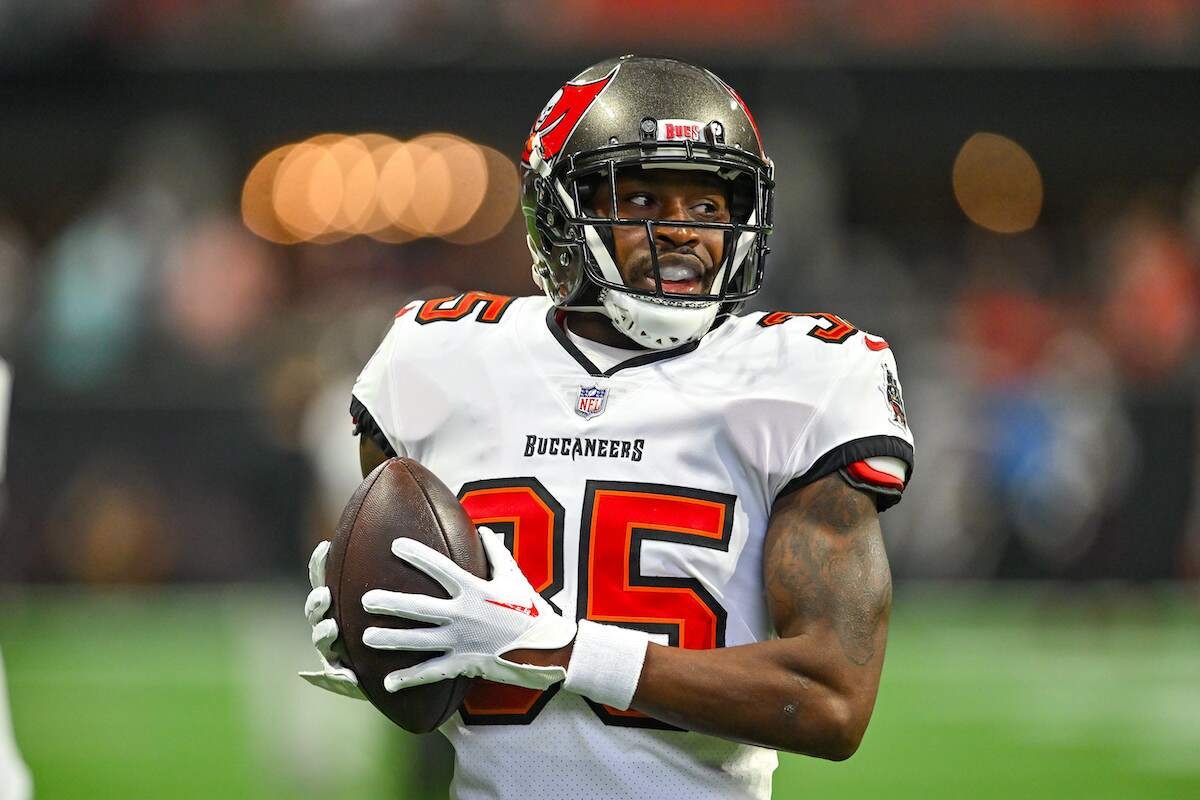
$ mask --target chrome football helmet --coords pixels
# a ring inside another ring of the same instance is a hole
[[[598,63],[584,70],[552,96],[535,122],[523,152],[523,205],[535,281],[558,308],[601,312],[636,343],[651,349],[667,349],[698,340],[713,327],[719,315],[732,313],[760,288],[772,225],[773,165],[763,150],[755,122],[739,95],[712,72],[677,60],[627,55]],[[730,222],[687,221],[686,227],[720,229],[726,245],[704,294],[684,294],[665,291],[655,243],[656,227],[681,228],[680,220],[620,218],[617,212],[617,174],[633,169],[704,170],[728,183]],[[618,226],[643,227],[650,243],[655,289],[627,286],[614,257],[613,229]],[[610,210],[601,216],[592,202],[598,192],[608,193]]]

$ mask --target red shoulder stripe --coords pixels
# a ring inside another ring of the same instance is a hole
[[[890,348],[890,346],[886,340],[880,339],[874,339],[864,333],[864,341],[868,349],[875,351],[879,351]]]
[[[860,482],[894,490],[902,490],[905,485],[904,481],[890,474],[874,469],[864,461],[858,461],[850,464],[846,468],[851,477]]]

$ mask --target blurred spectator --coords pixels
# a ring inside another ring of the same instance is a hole
[[[64,578],[89,583],[142,583],[162,581],[174,575],[179,548],[170,528],[172,522],[162,484],[144,466],[117,456],[94,454],[77,467],[55,500],[46,531],[50,551]]]
[[[82,390],[118,379],[137,344],[143,322],[141,312],[144,303],[150,256],[144,240],[137,232],[126,229],[122,220],[114,214],[104,213],[77,223],[50,249],[45,269],[48,274],[40,324],[38,359],[48,380],[60,388]]]
[[[1120,364],[1134,382],[1157,381],[1176,375],[1185,362],[1194,362],[1193,348],[1200,330],[1200,264],[1197,260],[1195,247],[1178,227],[1153,207],[1134,207],[1117,223],[1106,260],[1107,281],[1103,323],[1109,345]]]
[[[32,280],[30,260],[32,244],[13,220],[0,216],[0,357],[12,356],[18,344],[18,340],[27,321],[29,300],[32,287]]]
[[[213,218],[199,223],[185,232],[173,243],[163,278],[160,324],[177,344],[200,360],[214,364],[230,363],[244,356],[239,349],[264,327],[271,314],[279,305],[280,288],[274,256],[264,242],[254,237],[232,219]]]

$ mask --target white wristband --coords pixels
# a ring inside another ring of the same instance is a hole
[[[564,685],[567,690],[620,710],[629,709],[640,677],[650,639],[649,633],[580,619]]]

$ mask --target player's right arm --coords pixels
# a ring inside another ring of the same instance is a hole
[[[311,590],[305,602],[305,614],[312,629],[312,641],[319,654],[319,669],[300,672],[301,676],[314,685],[332,692],[359,699],[364,697],[360,689],[354,672],[341,663],[333,645],[339,634],[337,624],[328,614],[331,603],[331,596],[325,582],[325,563],[330,543],[322,540],[310,556],[309,571]],[[364,478],[390,457],[384,448],[391,449],[384,434],[367,409],[357,397],[352,397],[351,412],[358,440],[360,468]]]
[[[325,583],[325,563],[330,542],[324,541],[317,545],[310,558],[309,571],[311,590],[305,602],[305,614],[312,628],[312,641],[319,654],[319,669],[299,673],[307,680],[320,688],[359,699],[363,698],[354,672],[341,663],[333,645],[339,634],[337,623],[328,615],[332,597]],[[388,372],[396,330],[394,326],[360,375],[351,398],[350,412],[358,440],[360,469],[364,478],[396,452],[387,435],[372,413],[368,404],[383,406],[382,399],[389,383]]]
[[[306,599],[305,614],[312,628],[312,641],[319,653],[320,669],[302,672],[301,676],[318,687],[343,695],[362,699],[355,673],[341,663],[332,645],[339,634],[336,622],[328,616],[332,596],[325,584],[325,563],[329,546],[329,541],[321,541],[311,556],[309,568],[311,591]],[[359,453],[360,467],[364,478],[389,457],[371,434],[359,426]]]
[[[362,475],[365,478],[378,466],[389,458],[372,437],[364,433],[359,433],[359,458]]]

